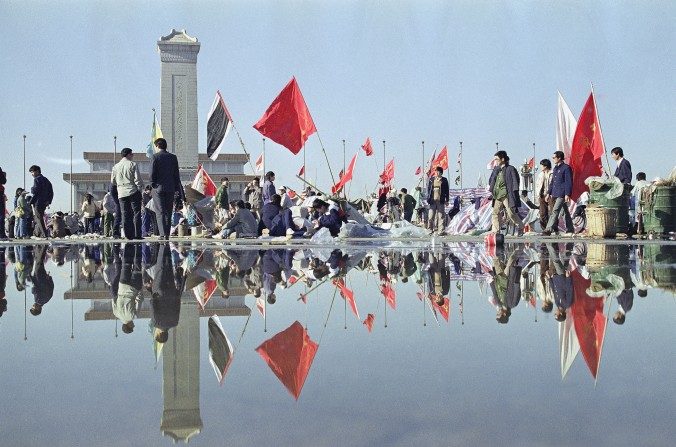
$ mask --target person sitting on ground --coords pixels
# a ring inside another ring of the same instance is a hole
[[[274,194],[271,199],[271,201],[263,205],[261,212],[261,226],[269,230],[269,236],[286,236],[286,228],[284,224],[282,216],[283,210],[281,204],[281,196],[278,194]]]
[[[66,236],[66,229],[63,212],[59,211],[51,216],[49,227],[50,233],[53,237],[62,238]]]
[[[336,237],[339,233],[343,222],[337,209],[333,208],[329,209],[329,203],[326,202],[320,199],[315,199],[312,206],[313,210],[319,214],[318,218],[315,224],[316,229],[318,230],[322,228],[328,228],[332,237]]]
[[[252,212],[246,208],[244,201],[240,200],[230,202],[230,212],[234,215],[225,225],[223,230],[215,237],[220,238],[226,238],[235,233],[237,237],[252,238],[257,236],[258,232],[258,223]]]

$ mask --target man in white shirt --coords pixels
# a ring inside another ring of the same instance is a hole
[[[122,158],[112,169],[111,178],[111,183],[116,186],[120,205],[125,237],[130,240],[135,239],[142,239],[141,216],[143,182],[141,178],[137,164],[133,161],[133,156],[132,149],[128,148],[124,148],[121,152]]]

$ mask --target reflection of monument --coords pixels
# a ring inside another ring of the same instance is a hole
[[[196,63],[200,45],[197,39],[187,35],[185,30],[173,30],[170,34],[161,38],[157,43],[161,62],[161,128],[168,143],[168,150],[177,154],[183,184],[193,180],[198,164],[202,164],[214,181],[218,184],[221,177],[226,176],[230,179],[230,200],[241,199],[244,186],[255,177],[244,173],[244,165],[249,160],[246,154],[233,153],[227,154],[221,153],[214,162],[204,154],[198,154],[199,145],[198,139],[197,80]],[[75,191],[74,197],[76,208],[82,201],[85,193],[92,193],[99,201],[108,189],[112,166],[121,157],[111,151],[105,152],[84,152],[83,157],[89,164],[89,173],[73,173],[72,178]],[[145,182],[149,181],[150,161],[145,155],[145,141],[143,147],[132,146],[142,176]],[[63,180],[70,182],[70,173],[63,173]]]

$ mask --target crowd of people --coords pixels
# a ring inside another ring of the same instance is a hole
[[[108,193],[99,201],[87,193],[78,211],[71,214],[56,212],[46,218],[46,211],[53,199],[52,185],[36,164],[29,169],[35,181],[29,191],[17,188],[7,222],[0,217],[0,238],[56,238],[85,234],[134,240],[150,237],[166,240],[172,235],[185,235],[186,227],[204,227],[200,235],[217,238],[310,237],[325,227],[333,238],[338,235],[342,226],[358,214],[375,226],[404,220],[427,230],[430,235],[447,235],[449,222],[467,203],[480,200],[460,196],[451,188],[442,168],[437,166],[429,178],[420,181],[410,195],[406,187],[397,190],[388,182],[382,183],[377,193],[364,202],[372,205],[353,210],[350,216],[348,202],[338,196],[324,196],[308,187],[298,193],[288,188],[275,186],[276,175],[272,171],[265,173],[262,186],[258,176],[244,188],[241,199],[230,200],[229,181],[227,177],[222,178],[212,203],[213,217],[206,225],[203,211],[186,199],[185,187],[181,183],[177,156],[167,151],[166,139],[155,140],[156,152],[152,158],[150,184],[144,184],[131,148],[122,148],[120,161],[113,166]],[[585,202],[572,208],[573,173],[562,151],[554,152],[552,158],[540,161],[532,188],[526,185],[518,169],[510,163],[510,157],[504,150],[495,152],[492,172],[484,193],[490,196],[492,208],[489,231],[496,233],[506,230],[520,235],[539,227],[539,234],[547,236],[558,232],[562,223],[563,233],[570,235],[584,230],[584,224],[575,226],[572,217],[584,216]],[[639,172],[632,193],[632,207],[635,217],[627,230],[628,234],[641,231],[642,212],[638,197],[648,185],[645,173]],[[610,152],[618,165],[614,175],[623,185],[630,185],[633,180],[631,165],[624,157],[623,148],[616,147]],[[0,180],[3,191],[6,177],[3,171]],[[530,210],[535,210],[538,216],[531,218]]]

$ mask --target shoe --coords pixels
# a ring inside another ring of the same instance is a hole
[[[552,235],[552,231],[550,230],[545,230],[540,233],[541,236],[550,236]]]

